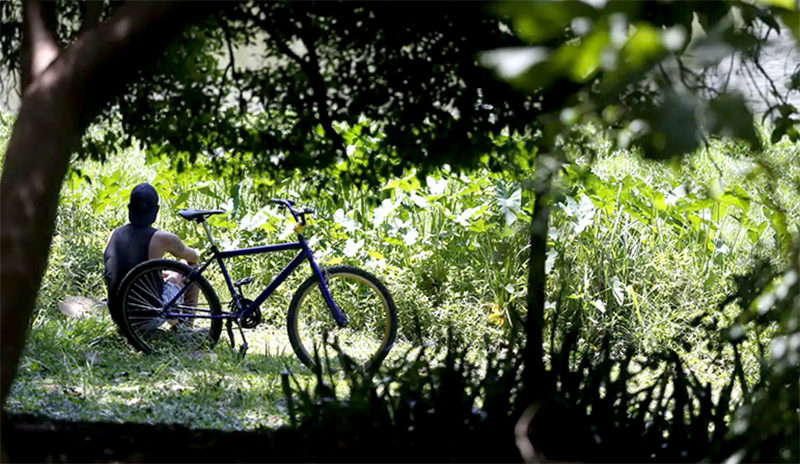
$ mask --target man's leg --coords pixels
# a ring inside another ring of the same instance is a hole
[[[183,301],[182,306],[187,307],[197,307],[198,291],[198,287],[196,284],[192,284],[186,291],[183,296]],[[175,286],[179,289],[182,289],[185,285],[182,280],[181,275],[176,272],[170,271],[164,271],[164,280],[165,284],[171,284]],[[190,327],[193,321],[192,318],[187,318],[186,322]]]

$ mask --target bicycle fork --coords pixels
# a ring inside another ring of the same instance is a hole
[[[326,304],[330,311],[331,315],[339,328],[345,328],[348,324],[347,317],[341,312],[335,303],[329,290],[328,283],[328,275],[327,270],[321,270],[313,258],[310,250],[305,243],[305,241],[300,235],[300,237],[306,251],[309,262],[315,275],[319,278],[320,282],[319,289]]]

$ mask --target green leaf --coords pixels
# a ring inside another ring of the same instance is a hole
[[[479,219],[470,224],[468,228],[470,231],[482,233],[487,231],[494,227],[493,223],[487,225],[483,219]]]
[[[508,1],[493,5],[495,10],[499,15],[513,18],[514,31],[524,40],[531,43],[535,43],[561,36],[572,19],[580,16],[591,17],[597,17],[597,11],[593,8],[580,2],[526,2]]]
[[[404,242],[394,237],[384,237],[383,241],[386,243],[394,245],[403,246]]]
[[[387,182],[387,184],[381,189],[384,190],[390,190],[395,188],[399,186],[400,182],[400,180],[396,179],[392,179],[391,181]]]
[[[584,195],[581,198],[575,213],[576,220],[575,233],[579,234],[593,223],[594,219],[595,211],[594,205],[588,197]]]
[[[580,82],[585,82],[595,75],[599,69],[601,53],[609,42],[608,30],[597,30],[587,37],[581,45],[570,69],[570,77],[573,81]]]
[[[730,204],[720,201],[713,206],[712,211],[711,220],[716,223],[718,223],[725,217],[725,213]]]
[[[500,210],[504,217],[507,226],[511,226],[517,219],[516,214],[520,211],[521,205],[521,188],[518,187],[510,192],[503,183],[497,183],[495,191],[495,197]]]
[[[793,11],[797,10],[796,0],[757,0],[758,2],[769,6],[781,8],[785,10]]]
[[[784,23],[793,35],[799,46],[800,44],[800,11],[784,11],[780,13],[782,19]]]
[[[626,43],[623,49],[623,61],[628,69],[637,68],[641,67],[651,60],[662,54],[664,50],[661,41],[659,31],[647,22],[636,22],[634,26],[636,30]]]
[[[752,114],[746,104],[743,96],[739,94],[734,94],[726,93],[721,96],[709,102],[709,108],[712,113],[708,118],[712,121],[708,129],[709,133],[725,137],[729,137],[741,139],[747,141],[753,150],[761,150],[761,141],[754,126]]]
[[[347,257],[352,257],[356,256],[359,250],[363,247],[364,243],[363,239],[356,242],[352,239],[347,239],[343,253]]]
[[[786,215],[781,211],[774,210],[769,217],[771,225],[774,230],[779,241],[783,246],[788,246],[790,241],[786,221]]]
[[[465,210],[454,219],[454,221],[465,227],[469,226],[469,220],[479,212],[484,206],[477,206],[479,207],[470,208]]]
[[[184,205],[188,199],[190,195],[191,191],[182,191],[174,201],[174,206],[176,207],[180,207]]]
[[[414,228],[410,228],[404,235],[404,244],[409,247],[410,247],[416,244],[418,239],[419,235],[418,231]]]
[[[747,233],[748,237],[752,243],[757,243],[765,230],[769,224],[769,221],[766,220],[761,222],[758,226],[748,228]]]
[[[545,274],[550,274],[555,263],[558,253],[555,249],[552,248],[547,251],[545,265]]]

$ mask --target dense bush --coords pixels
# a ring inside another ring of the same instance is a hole
[[[302,460],[408,462],[421,460],[439,462],[517,462],[521,457],[527,462],[797,462],[800,413],[800,392],[797,379],[800,374],[800,343],[789,341],[798,339],[799,286],[793,269],[771,291],[757,292],[759,297],[771,299],[767,310],[783,334],[773,341],[771,355],[760,355],[761,376],[754,386],[745,381],[739,356],[734,361],[735,374],[719,389],[699,379],[674,350],[659,350],[646,357],[634,356],[632,347],[615,356],[611,332],[603,333],[598,350],[579,350],[576,343],[581,333],[578,325],[560,324],[562,345],[553,351],[548,369],[535,388],[522,384],[520,372],[526,367],[513,340],[505,352],[489,355],[482,366],[467,359],[467,352],[451,338],[442,362],[434,362],[424,353],[397,363],[378,379],[358,371],[347,372],[348,396],[338,398],[328,379],[318,370],[316,387],[292,392],[284,382],[293,428],[302,433],[306,442],[320,444],[304,455]],[[734,299],[747,298],[746,288],[741,285],[733,295]],[[755,269],[744,281],[763,275],[763,269]],[[728,339],[735,351],[741,339]],[[748,309],[739,312],[747,320]]]

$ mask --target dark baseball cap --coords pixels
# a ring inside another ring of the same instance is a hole
[[[136,226],[149,226],[155,221],[158,210],[159,197],[154,187],[147,182],[136,185],[133,189],[130,196],[130,201],[128,205],[130,223]]]

